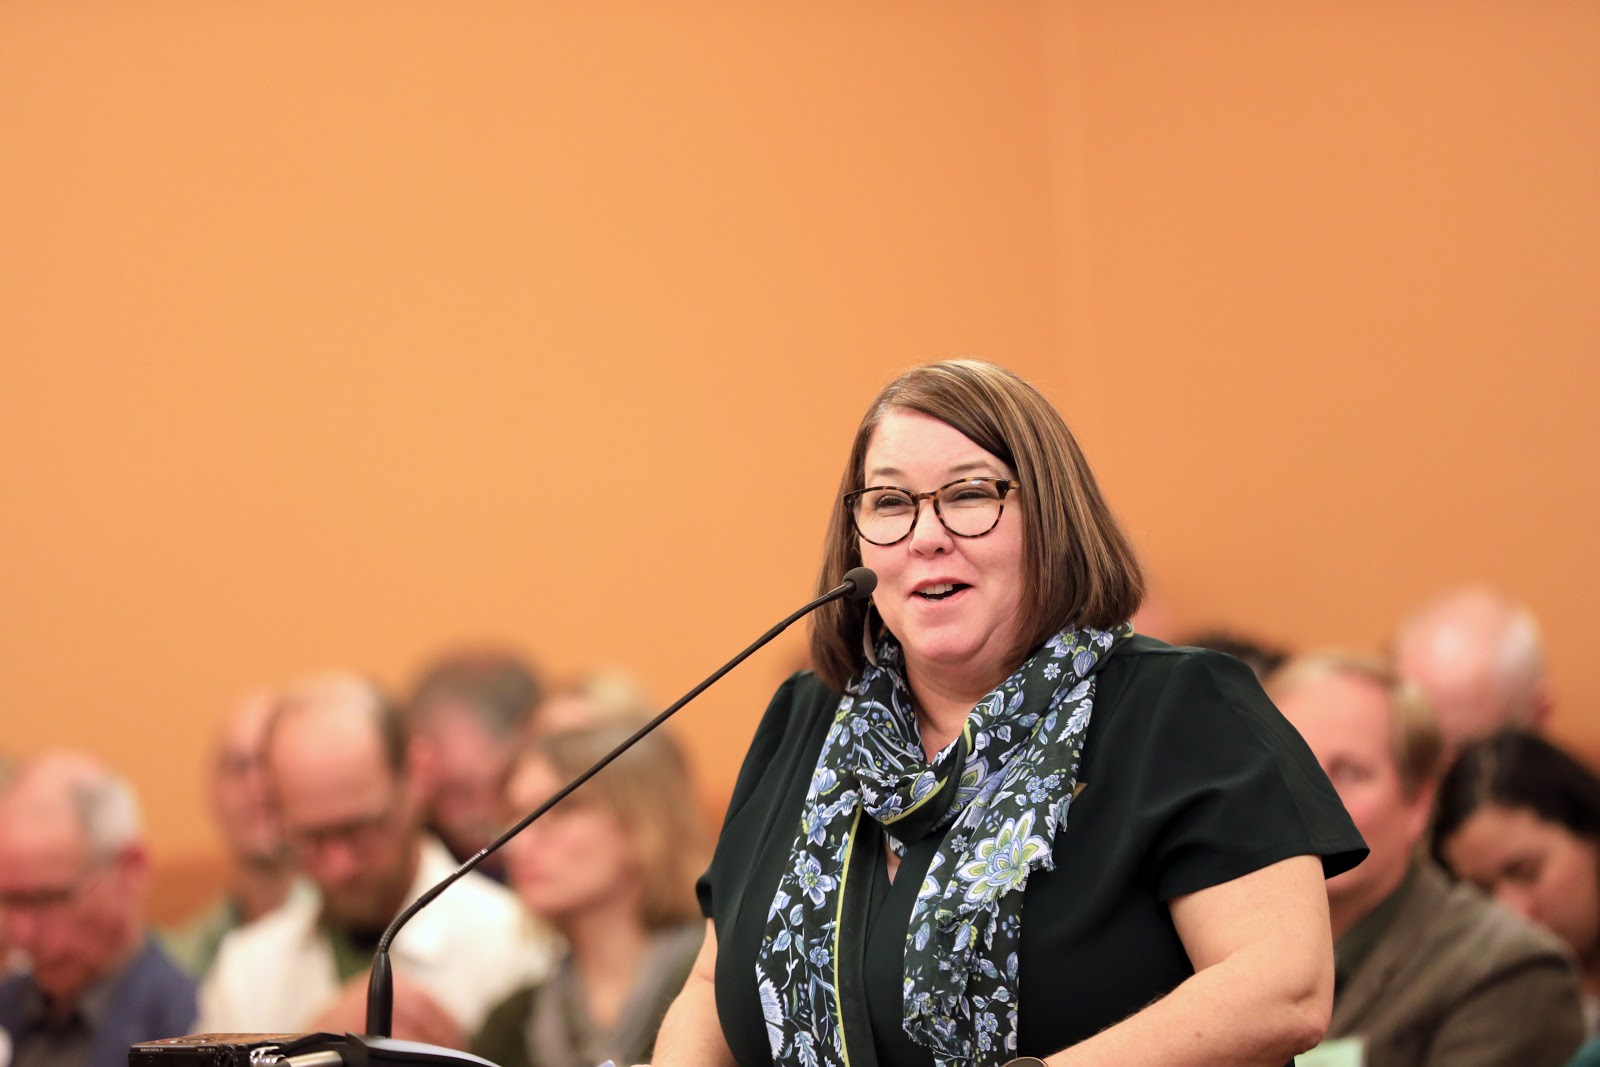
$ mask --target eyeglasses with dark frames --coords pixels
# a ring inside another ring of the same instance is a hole
[[[1020,486],[1014,479],[972,478],[953,481],[930,491],[919,493],[903,487],[875,486],[854,491],[843,496],[843,503],[862,539],[874,545],[887,546],[901,542],[913,532],[923,499],[932,500],[935,515],[950,534],[965,538],[982,537],[999,523],[1007,494]]]

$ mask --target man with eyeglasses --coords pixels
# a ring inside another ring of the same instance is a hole
[[[149,865],[140,837],[137,803],[127,785],[85,756],[63,753],[44,756],[23,765],[0,793],[0,941],[22,955],[27,969],[0,982],[0,1046],[9,1046],[9,1067],[121,1067],[131,1043],[184,1034],[195,1018],[195,987],[148,935],[141,915]]]
[[[379,936],[403,908],[456,867],[443,845],[422,830],[425,764],[412,758],[398,717],[380,692],[366,679],[334,674],[289,687],[272,714],[264,746],[266,780],[290,851],[315,892],[292,895],[281,907],[225,936],[202,989],[200,1029],[207,1031],[361,1031],[367,976]],[[393,943],[395,1036],[460,1048],[490,1007],[549,967],[552,945],[536,936],[513,893],[471,873],[417,915]]]
[[[277,700],[272,691],[258,688],[237,701],[222,722],[209,775],[210,808],[226,849],[227,879],[222,895],[178,927],[160,932],[163,945],[176,962],[198,981],[207,973],[225,934],[279,907],[295,886],[296,872],[282,838],[281,829],[266,793],[262,750],[267,724]]]

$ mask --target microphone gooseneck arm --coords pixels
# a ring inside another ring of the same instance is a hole
[[[719,679],[798,620],[826,604],[839,599],[866,599],[877,585],[876,573],[860,566],[844,574],[841,584],[786,617],[679,699],[484,848],[463,862],[456,870],[422,894],[393,920],[381,937],[374,956],[368,991],[366,1035],[385,1038],[391,1036],[393,1005],[393,971],[388,949],[398,932],[417,913],[484,860],[642,739]]]

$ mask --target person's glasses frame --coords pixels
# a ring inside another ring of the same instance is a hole
[[[870,486],[845,494],[841,500],[858,535],[868,543],[881,547],[893,546],[911,536],[921,513],[921,501],[931,500],[935,515],[943,528],[953,536],[969,539],[985,536],[997,526],[1004,511],[1005,501],[1011,491],[1021,489],[1017,479],[983,478],[962,478],[947,483],[933,490],[919,493],[905,487],[886,485]],[[896,492],[904,495],[910,505],[907,511],[907,524],[904,533],[888,541],[876,540],[865,532],[858,507],[868,493]],[[953,505],[956,499],[951,493],[956,489],[980,484],[993,487],[996,495],[993,499],[995,509],[992,522],[982,530],[969,533],[952,529],[942,510],[941,499]]]
[[[14,912],[35,914],[44,918],[59,916],[69,911],[102,879],[109,874],[117,859],[115,852],[88,858],[78,873],[68,884],[13,892],[0,893],[0,913]]]
[[[319,826],[283,826],[284,840],[291,850],[302,858],[317,855],[337,843],[359,854],[370,851],[384,834],[392,828],[400,812],[402,801],[401,791],[397,787],[382,810]]]

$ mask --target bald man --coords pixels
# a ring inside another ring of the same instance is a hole
[[[1540,730],[1553,703],[1544,671],[1544,652],[1538,624],[1529,611],[1484,588],[1468,587],[1449,590],[1419,607],[1399,628],[1393,646],[1395,668],[1402,677],[1419,685],[1432,707],[1449,751],[1508,727]]]
[[[226,849],[228,866],[227,885],[221,898],[180,927],[163,933],[164,946],[178,963],[198,980],[209,970],[222,940],[229,932],[272,911],[284,902],[296,875],[266,789],[263,746],[275,699],[273,692],[263,689],[246,694],[233,705],[220,726],[209,778],[209,798],[212,815]]]
[[[8,1067],[122,1067],[131,1043],[185,1034],[195,1018],[195,987],[146,933],[142,909],[149,865],[140,835],[138,807],[127,785],[86,756],[61,752],[25,763],[0,793],[0,918],[6,943],[24,957],[27,970],[0,980],[0,1042],[6,1046]]]
[[[226,936],[200,994],[202,1031],[363,1031],[367,976],[379,936],[401,910],[456,867],[445,848],[422,830],[422,799],[427,793],[393,710],[377,689],[360,677],[334,674],[290,686],[271,716],[264,746],[266,778],[286,842],[314,892],[294,893],[282,907]],[[392,945],[395,977],[394,1036],[460,1048],[491,1007],[517,987],[544,975],[553,947],[527,921],[514,894],[471,873],[415,916]]]

